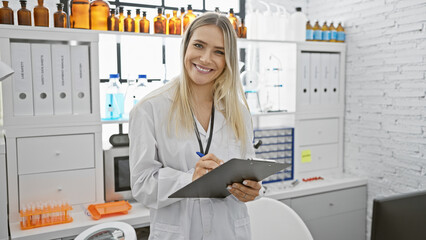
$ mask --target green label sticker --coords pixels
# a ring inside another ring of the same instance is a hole
[[[302,163],[306,163],[311,162],[311,150],[303,150],[301,156],[302,154],[301,159],[301,161]]]

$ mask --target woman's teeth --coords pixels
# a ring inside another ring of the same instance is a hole
[[[199,66],[195,64],[195,67],[199,70],[203,72],[209,72],[212,70],[210,69],[206,69]]]

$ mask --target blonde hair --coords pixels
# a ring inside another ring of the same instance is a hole
[[[242,152],[244,153],[246,149],[247,139],[246,125],[244,119],[243,107],[248,108],[242,85],[240,78],[238,63],[237,44],[237,37],[232,25],[226,16],[216,13],[205,13],[194,20],[189,26],[183,36],[181,44],[181,73],[179,77],[173,81],[172,85],[176,85],[176,90],[173,103],[170,112],[169,124],[174,121],[176,125],[176,130],[182,128],[189,131],[194,131],[191,101],[190,100],[191,90],[189,86],[189,77],[184,65],[184,61],[187,49],[191,38],[195,30],[203,26],[210,25],[214,25],[220,28],[223,34],[224,40],[224,47],[226,67],[220,76],[215,81],[213,87],[214,104],[215,108],[219,110],[219,106],[223,107],[222,112],[228,124],[232,129],[235,135],[236,139],[241,141],[242,145]]]

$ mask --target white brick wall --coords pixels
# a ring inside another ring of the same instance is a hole
[[[340,20],[344,22],[347,35],[346,104],[345,137],[345,157],[344,164],[346,173],[369,178],[368,196],[367,240],[370,236],[372,198],[379,196],[412,191],[426,188],[426,63],[426,0],[326,0],[307,0],[308,19]]]
[[[370,239],[371,213],[372,201],[374,197],[418,190],[426,188],[426,40],[426,0],[309,0],[302,1],[290,0],[271,0],[265,2],[283,5],[291,14],[296,6],[301,6],[311,21],[318,19],[321,20],[334,21],[336,27],[339,21],[343,21],[347,36],[346,84],[345,149],[344,169],[348,174],[369,178],[368,194],[367,239]],[[262,11],[264,10],[257,0],[246,0]]]

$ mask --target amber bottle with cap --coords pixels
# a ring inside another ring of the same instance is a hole
[[[146,13],[144,10],[143,13],[142,20],[140,22],[140,32],[143,33],[149,33],[150,31],[150,23],[148,19],[146,17]]]
[[[34,8],[33,13],[34,11],[34,25],[36,26],[49,27],[49,9],[43,6],[44,2],[43,0],[38,0],[38,5]]]
[[[335,29],[334,24],[335,23],[331,22],[329,28],[330,33],[330,37],[329,42],[336,42],[337,33],[336,31],[336,27]]]
[[[71,4],[70,27],[71,28],[90,29],[90,9],[89,0],[71,0]]]
[[[167,20],[166,19],[162,14],[162,8],[158,8],[158,14],[154,19],[154,33],[161,34],[166,34],[166,24]]]
[[[131,17],[131,10],[127,10],[127,16],[124,21],[124,31],[127,32],[134,32],[135,30],[134,26],[135,22],[134,21]]]
[[[119,20],[118,19],[116,16],[116,9],[111,8],[110,11],[110,15],[107,22],[109,32],[110,31],[117,31],[119,30],[118,23]]]
[[[167,13],[166,16],[166,33],[168,36],[169,32],[169,22],[170,18],[171,18],[169,13]]]
[[[109,4],[102,0],[95,0],[90,3],[90,29],[97,30],[104,30],[104,31],[108,30],[108,19],[110,11]]]
[[[241,24],[238,28],[238,37],[241,38],[247,38],[247,26],[246,28],[245,23],[244,19],[245,18],[241,19]]]
[[[140,31],[140,22],[142,18],[140,15],[140,9],[136,9],[136,17],[134,19],[134,32],[135,32],[139,33]]]
[[[30,26],[32,25],[31,20],[31,12],[30,10],[26,8],[27,1],[25,0],[20,0],[21,7],[22,8],[17,11],[18,19],[18,25],[25,25]]]
[[[181,13],[179,17],[181,21],[181,36],[183,33],[183,21],[185,12],[185,8],[183,7],[181,7],[180,12]]]
[[[339,22],[338,26],[336,30],[337,35],[336,36],[336,42],[345,42],[345,31],[343,27],[342,23]]]
[[[119,23],[119,30],[120,32],[124,32],[124,18],[125,20],[124,11],[124,7],[119,7],[119,17],[118,15]]]
[[[54,27],[63,28],[67,28],[67,15],[63,10],[63,3],[58,3],[57,6],[57,12],[54,13]]]
[[[196,17],[195,13],[194,15],[192,9],[192,5],[188,5],[188,9],[186,14],[184,15],[183,24],[183,31],[184,33],[186,29],[189,25]]]
[[[13,11],[10,7],[9,9],[8,5],[9,1],[1,1],[3,2],[3,6],[4,7],[0,8],[0,24],[9,24],[13,25],[14,24],[14,20]]]
[[[173,12],[173,17],[169,19],[169,34],[176,35],[181,35],[181,21],[179,17],[177,17],[177,12],[175,9]]]
[[[234,29],[237,34],[238,32],[238,21],[236,17],[235,16],[233,8],[230,8],[230,9],[229,13],[228,18],[233,26]]]

